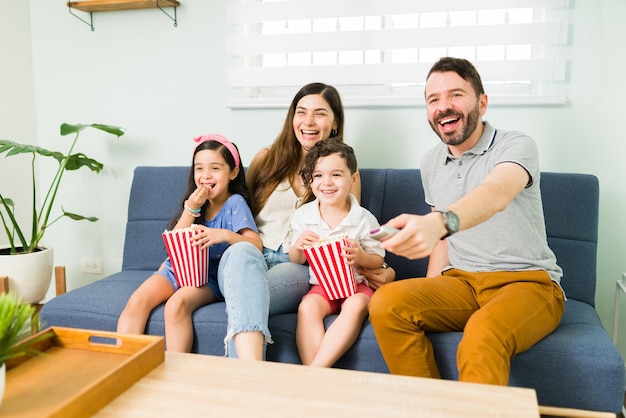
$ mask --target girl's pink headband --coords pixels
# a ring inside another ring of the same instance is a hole
[[[219,134],[206,134],[208,135],[199,136],[194,138],[194,141],[199,145],[202,143],[209,141],[215,141],[220,143],[228,149],[233,157],[235,163],[235,167],[239,168],[240,164],[240,160],[239,155],[236,148],[233,143],[232,143],[225,137]]]

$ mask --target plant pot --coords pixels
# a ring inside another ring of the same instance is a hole
[[[4,362],[0,367],[0,406],[2,403],[2,399],[3,401],[5,387],[6,377],[6,366]]]
[[[40,250],[33,253],[12,255],[4,254],[5,247],[0,247],[0,276],[8,276],[9,280],[9,291],[17,293],[26,303],[37,303],[44,299],[50,285],[53,267],[53,257],[54,253],[52,247],[41,247]]]

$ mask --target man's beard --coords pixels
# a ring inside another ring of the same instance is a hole
[[[430,126],[446,145],[456,146],[461,144],[470,137],[472,133],[476,130],[478,124],[479,114],[479,107],[477,103],[474,109],[469,112],[466,119],[462,114],[454,112],[450,110],[439,116],[435,122],[429,122]],[[440,126],[438,121],[451,116],[460,118],[460,122],[465,122],[461,132],[454,136],[447,136],[439,131]]]

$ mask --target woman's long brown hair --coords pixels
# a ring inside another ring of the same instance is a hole
[[[271,194],[285,177],[293,178],[299,175],[302,162],[302,148],[295,135],[293,121],[297,105],[302,98],[308,95],[319,94],[327,101],[333,113],[337,128],[330,134],[343,139],[344,116],[343,107],[339,93],[334,87],[323,83],[310,83],[301,88],[295,96],[292,101],[281,131],[267,152],[264,159],[260,161],[255,177],[252,181],[252,210],[254,217],[261,211]]]

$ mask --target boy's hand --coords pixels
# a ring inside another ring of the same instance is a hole
[[[356,265],[354,264],[359,264],[358,262],[365,253],[363,249],[357,242],[350,238],[347,239],[351,246],[344,246],[342,249],[342,256],[345,257],[349,264]]]
[[[320,237],[312,231],[306,230],[301,233],[297,240],[295,244],[296,248],[300,250],[304,250],[304,248],[309,247],[313,245],[318,241],[319,241]]]

